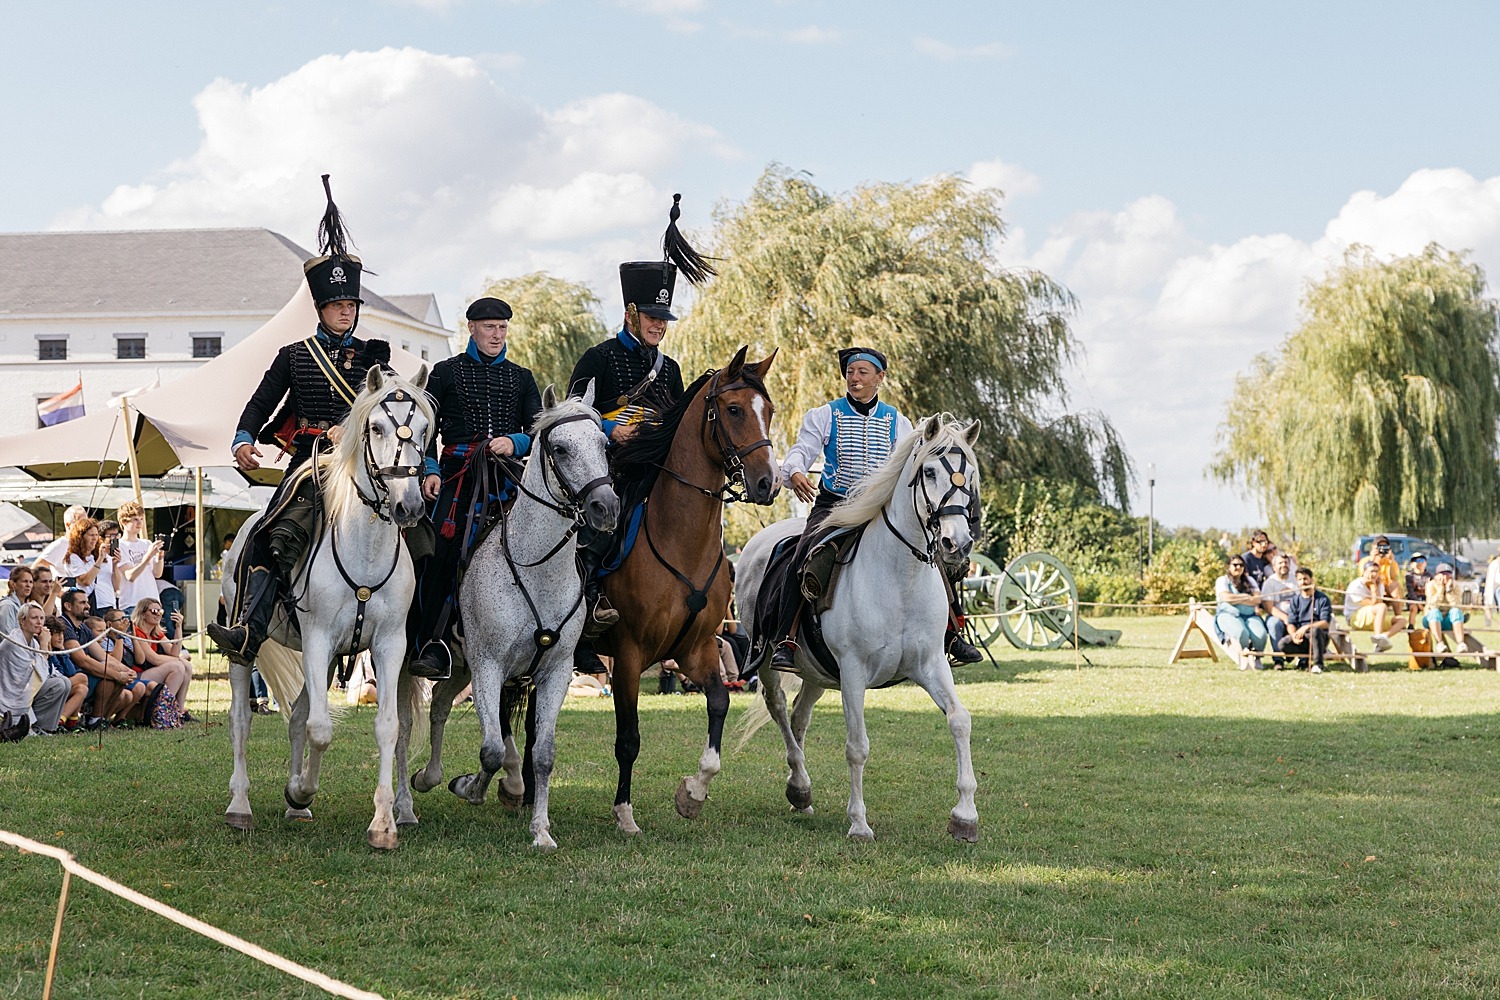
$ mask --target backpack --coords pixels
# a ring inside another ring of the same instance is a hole
[[[177,701],[165,684],[160,684],[143,710],[142,718],[151,729],[176,729],[183,727],[183,713]]]

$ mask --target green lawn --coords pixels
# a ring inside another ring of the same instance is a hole
[[[835,697],[824,698],[809,740],[817,815],[797,818],[786,809],[779,737],[767,727],[739,757],[729,757],[700,821],[679,820],[670,803],[678,777],[692,770],[705,732],[701,697],[645,697],[635,810],[645,836],[626,840],[611,829],[613,719],[606,702],[570,702],[563,717],[552,814],[558,854],[532,853],[523,817],[463,803],[441,789],[417,799],[422,822],[392,855],[364,847],[374,775],[372,709],[357,710],[339,726],[312,825],[280,820],[286,742],[280,718],[257,718],[252,739],[252,795],[261,829],[243,836],[222,825],[231,755],[221,715],[181,734],[134,732],[0,745],[0,827],[65,847],[97,870],[287,956],[389,997],[492,996],[1494,997],[1500,994],[1497,740],[1500,675],[1473,670],[1409,673],[1391,656],[1366,673],[1242,672],[1204,660],[1165,665],[1180,619],[1110,619],[1126,640],[1074,669],[1074,653],[1005,653],[1000,665],[964,669],[960,693],[973,713],[982,843],[955,845],[943,831],[955,795],[952,745],[940,716],[918,688],[872,693],[866,793],[876,844],[845,842],[843,724]],[[322,995],[75,880],[60,962],[59,997]],[[0,997],[39,997],[60,876],[56,863],[0,850]],[[467,709],[450,726],[449,776],[473,767],[478,727]],[[737,695],[731,726],[749,702]]]

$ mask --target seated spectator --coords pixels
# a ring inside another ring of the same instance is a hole
[[[78,505],[72,505],[65,509],[63,516],[63,532],[45,547],[32,564],[33,568],[44,567],[60,572],[67,553],[68,539],[68,530],[75,521],[87,517],[87,509]]]
[[[63,630],[64,648],[77,668],[89,677],[89,695],[83,710],[85,715],[84,727],[90,731],[107,727],[109,716],[118,716],[132,705],[135,698],[125,689],[136,679],[134,671],[117,662],[111,663],[94,641],[95,637],[83,620],[89,616],[87,595],[81,590],[74,588],[65,591],[61,599],[62,613],[60,620]]]
[[[83,622],[97,641],[94,648],[103,653],[108,664],[113,667],[121,667],[134,671],[120,637],[110,632],[103,618],[98,615],[88,615]],[[125,685],[122,695],[129,694],[128,701],[122,697],[122,703],[109,718],[112,725],[122,728],[130,728],[155,686],[141,679],[136,675]]]
[[[183,651],[181,639],[169,639],[163,625],[164,609],[162,602],[156,598],[145,598],[137,603],[133,623],[133,644],[137,661],[145,663],[148,669],[169,668],[167,686],[183,710],[183,720],[187,722],[199,721],[187,711],[187,692],[193,677],[192,664]],[[183,618],[180,611],[173,611],[172,623],[179,636]]]
[[[1261,594],[1267,614],[1265,621],[1268,629],[1271,650],[1278,651],[1288,631],[1287,605],[1293,596],[1298,593],[1298,582],[1292,570],[1290,556],[1277,550],[1272,558],[1272,568],[1261,587]],[[1277,655],[1272,658],[1273,665],[1279,670],[1283,664],[1283,658]]]
[[[1417,553],[1409,561],[1404,580],[1404,592],[1406,599],[1403,611],[1408,620],[1407,641],[1412,654],[1408,659],[1408,670],[1419,670],[1431,665],[1426,655],[1432,652],[1429,634],[1423,624],[1423,612],[1425,605],[1426,586],[1432,577],[1427,571],[1427,560],[1425,554]]]
[[[1405,618],[1401,614],[1392,612],[1390,600],[1381,579],[1381,570],[1375,559],[1367,558],[1361,562],[1361,573],[1346,588],[1344,611],[1351,631],[1372,631],[1372,647],[1375,652],[1387,652],[1391,647],[1390,638],[1405,626]]]
[[[49,675],[66,678],[70,684],[70,693],[62,709],[61,730],[68,732],[78,731],[81,726],[80,712],[89,693],[89,677],[77,668],[68,654],[62,651],[65,646],[61,619],[56,616],[49,616],[45,619],[44,626],[48,635],[49,660]]]
[[[1464,648],[1466,615],[1459,605],[1461,598],[1452,567],[1445,563],[1437,565],[1433,579],[1427,584],[1424,620],[1430,636],[1433,652],[1447,654]],[[1458,660],[1446,655],[1440,665],[1446,667],[1458,667]],[[1450,647],[1445,637],[1449,632],[1456,644]]]
[[[19,624],[19,612],[22,605],[31,599],[34,576],[33,570],[26,566],[16,566],[12,568],[8,582],[8,592],[5,598],[0,599],[0,634],[7,635]]]
[[[0,644],[0,728],[12,739],[22,738],[30,731],[49,733],[56,731],[70,690],[70,682],[63,678],[52,676],[47,664],[47,655],[42,645],[45,617],[39,605],[29,601],[22,607],[18,626],[7,634],[7,641]],[[33,676],[42,682],[34,696],[30,692]]]
[[[32,568],[33,580],[31,599],[41,605],[49,617],[60,615],[61,611],[59,600],[62,590],[59,582],[55,579],[53,569],[48,566],[36,566]]]
[[[69,530],[67,551],[61,570],[67,585],[80,589],[88,596],[90,607],[94,608],[94,597],[98,576],[102,568],[101,561],[104,555],[102,538],[97,522],[90,518],[85,517],[74,521]]]
[[[160,539],[150,542],[144,540],[145,516],[142,506],[134,501],[129,501],[120,507],[117,514],[121,527],[122,535],[116,560],[120,570],[120,583],[117,589],[117,607],[127,615],[132,617],[135,605],[143,598],[159,596],[156,580],[163,570],[163,543]]]
[[[1257,530],[1252,533],[1249,548],[1241,557],[1245,564],[1247,575],[1253,580],[1257,587],[1261,586],[1271,569],[1269,553],[1273,546],[1265,530]]]
[[[1268,639],[1267,627],[1258,613],[1262,601],[1259,589],[1248,573],[1243,556],[1233,556],[1228,560],[1226,574],[1216,580],[1215,589],[1218,602],[1215,617],[1216,627],[1237,658],[1240,669],[1261,668],[1259,657],[1252,655],[1265,649]]]
[[[1287,603],[1286,633],[1280,642],[1279,649],[1285,654],[1298,654],[1304,663],[1311,657],[1310,673],[1322,673],[1331,632],[1332,614],[1331,602],[1325,594],[1315,588],[1313,570],[1300,566],[1295,573],[1298,591]]]

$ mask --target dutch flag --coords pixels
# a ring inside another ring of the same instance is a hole
[[[73,389],[40,401],[37,406],[38,415],[42,426],[47,427],[85,416],[82,380]]]

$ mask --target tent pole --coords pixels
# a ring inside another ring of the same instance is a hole
[[[122,396],[120,400],[126,435],[127,455],[135,501],[144,508],[141,483],[134,439],[134,422],[131,411],[128,396]]]
[[[197,626],[197,651],[199,663],[205,665],[199,669],[206,669],[204,592],[205,582],[203,479],[202,466],[194,466],[195,503],[195,619]]]

